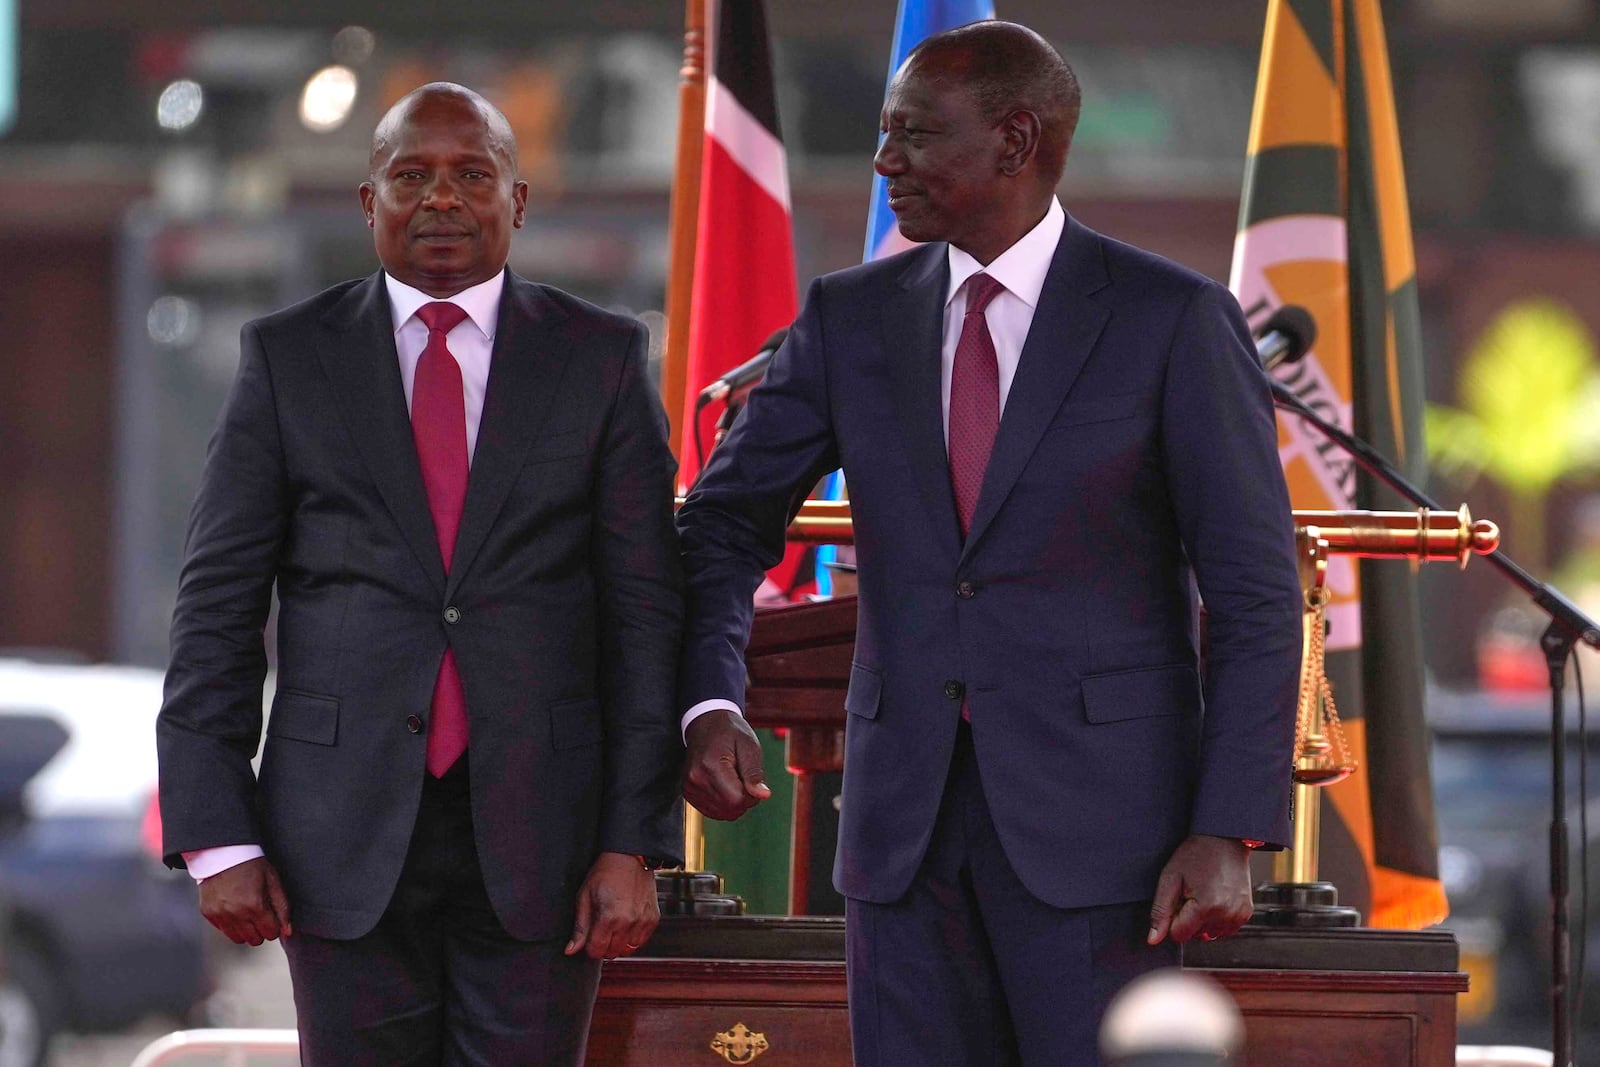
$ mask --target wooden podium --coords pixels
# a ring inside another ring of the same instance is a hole
[[[851,1062],[844,963],[844,923],[840,918],[727,917],[666,919],[643,956],[606,963],[591,1029],[588,1063],[594,1067],[677,1067],[760,1061],[766,1067],[849,1067]],[[1449,1067],[1455,1063],[1456,996],[1467,988],[1453,934],[1359,929],[1304,931],[1248,927],[1229,940],[1185,946],[1184,966],[1214,979],[1231,994],[1246,1020],[1246,1046],[1238,1062],[1248,1067],[1347,1067],[1350,1063],[1389,1067]]]
[[[591,1032],[588,1063],[594,1067],[672,1067],[759,1062],[764,1067],[850,1067],[842,918],[828,917],[746,917],[666,918],[642,955],[605,964]],[[1456,996],[1468,988],[1453,934],[1441,931],[1247,929],[1224,941],[1186,945],[1184,967],[1206,974],[1227,989],[1244,1014],[1247,1036],[1241,1063],[1253,1067],[1330,1067],[1353,1064],[1447,1067],[1455,1062]],[[786,761],[796,776],[796,840],[809,842],[809,774],[842,766],[843,705],[854,642],[856,603],[854,596],[758,612],[748,651],[747,717],[757,726],[788,729]],[[808,847],[795,848],[791,890],[805,882]]]

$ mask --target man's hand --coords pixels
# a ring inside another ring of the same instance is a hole
[[[658,924],[660,916],[655,890],[654,873],[645,870],[638,856],[605,851],[598,856],[577,896],[576,913],[572,936],[564,950],[569,957],[587,948],[588,955],[596,959],[609,959],[630,955],[647,941]]]
[[[1250,918],[1253,910],[1249,868],[1249,847],[1237,839],[1192,834],[1176,849],[1160,875],[1151,912],[1151,926],[1147,940],[1153,946],[1169,936],[1182,944],[1197,936],[1207,941],[1231,935]]]
[[[683,788],[685,798],[707,817],[726,821],[735,820],[761,801],[771,797],[771,790],[765,783],[760,742],[743,716],[726,709],[717,709],[698,716],[688,727],[686,739],[688,749]]]
[[[287,898],[275,869],[265,857],[257,857],[206,878],[199,885],[200,909],[206,919],[235,943],[259,946],[265,941],[290,936],[292,932]]]

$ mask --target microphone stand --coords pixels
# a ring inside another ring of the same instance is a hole
[[[1552,814],[1549,833],[1552,930],[1551,993],[1553,1043],[1556,1067],[1571,1067],[1573,1042],[1569,988],[1570,978],[1569,837],[1566,817],[1564,680],[1566,665],[1578,641],[1600,650],[1600,626],[1550,584],[1540,582],[1498,548],[1484,558],[1530,598],[1533,603],[1551,619],[1539,642],[1547,661],[1552,713]],[[1321,417],[1281,382],[1268,378],[1276,406],[1303,419],[1349,454],[1363,469],[1417,505],[1433,510],[1445,509],[1412,484],[1370,445]]]

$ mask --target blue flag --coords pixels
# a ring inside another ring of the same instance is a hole
[[[896,28],[891,52],[886,88],[911,50],[929,36],[971,22],[995,17],[994,0],[899,0]],[[889,207],[885,179],[874,173],[863,260],[870,261],[912,246],[899,235],[893,214]]]
[[[895,32],[891,51],[886,87],[911,51],[928,36],[972,22],[996,17],[993,0],[899,0]],[[913,247],[899,233],[894,215],[889,207],[885,179],[874,172],[863,259],[869,261]],[[837,561],[837,547],[824,545],[817,552],[817,585],[819,596],[832,593],[831,573],[825,565]],[[841,471],[828,476],[822,495],[825,499],[836,500],[844,497],[844,482]]]

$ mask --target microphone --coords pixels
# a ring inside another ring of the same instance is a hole
[[[1299,361],[1312,346],[1317,334],[1315,323],[1309,312],[1301,306],[1285,304],[1276,309],[1257,333],[1256,350],[1265,370],[1269,372],[1278,366]]]
[[[786,338],[788,330],[786,326],[774,332],[763,344],[755,356],[727,372],[702,390],[698,395],[697,408],[715,401],[727,400],[731,403],[741,400],[762,378],[774,354]]]

